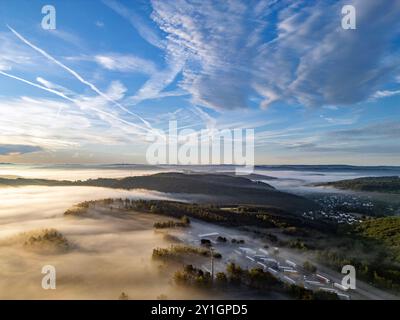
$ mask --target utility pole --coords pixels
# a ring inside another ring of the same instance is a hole
[[[214,252],[212,247],[210,247],[210,251],[211,263],[211,280],[213,283],[214,279]]]

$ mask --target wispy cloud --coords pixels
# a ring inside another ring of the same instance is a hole
[[[10,140],[15,144],[38,146],[44,150],[56,151],[61,150],[68,150],[72,148],[82,148],[88,145],[99,145],[100,148],[131,143],[139,144],[145,140],[145,134],[141,131],[115,116],[99,109],[101,102],[97,98],[76,100],[72,99],[62,102],[51,99],[38,99],[26,97],[11,99],[0,99],[0,144],[9,144]],[[58,109],[62,109],[62,113],[57,117]],[[118,93],[118,89],[112,88],[110,90]]]
[[[52,89],[58,92],[60,92],[68,96],[75,94],[70,90],[62,86],[51,82],[41,77],[37,77],[36,80],[39,83],[43,86],[49,89]]]
[[[186,59],[181,48],[176,46],[171,50],[173,46],[167,41],[163,39],[133,10],[127,7],[115,0],[103,0],[103,3],[109,7],[129,22],[147,42],[168,53],[165,58],[167,66],[163,69],[158,69],[153,65],[145,61],[141,61],[135,57],[126,57],[118,60],[117,64],[113,63],[115,61],[111,56],[97,57],[98,62],[108,69],[117,69],[120,71],[126,71],[133,70],[137,71],[140,69],[144,72],[150,75],[150,79],[137,91],[135,95],[128,98],[126,102],[131,105],[136,105],[143,101],[153,99],[157,99],[170,96],[178,96],[183,94],[183,91],[175,90],[164,93],[164,89],[174,81],[185,65]]]
[[[400,121],[387,121],[385,122],[375,123],[356,128],[349,129],[345,130],[339,130],[331,132],[330,135],[336,137],[340,138],[344,138],[347,140],[368,140],[375,139],[380,140],[393,139],[400,140]]]
[[[359,117],[360,116],[343,117],[331,117],[323,115],[320,115],[320,117],[329,123],[335,125],[350,125],[356,123]]]
[[[123,72],[134,72],[147,74],[152,75],[157,72],[157,66],[151,61],[132,55],[110,54],[99,54],[94,57],[94,60],[100,65],[105,68],[109,70]]]
[[[277,36],[272,42],[263,46],[260,54],[256,62],[260,65],[258,81],[261,87],[271,91],[276,100],[297,101],[306,105],[346,105],[365,100],[380,86],[384,84],[398,69],[399,62],[395,52],[390,51],[390,44],[398,34],[400,3],[391,1],[357,1],[319,2],[305,3],[301,6],[294,5],[279,12]],[[351,31],[342,29],[340,23],[340,10],[343,4],[353,4],[357,11],[357,24],[359,29]]]
[[[97,20],[95,23],[95,25],[99,28],[103,28],[105,25],[103,21]]]
[[[341,153],[348,153],[379,154],[393,155],[399,152],[400,148],[398,142],[400,138],[400,122],[396,121],[383,121],[385,122],[374,123],[348,129],[333,130],[322,132],[311,137],[308,135],[303,137],[299,135],[289,136],[289,139],[285,139],[276,141],[272,140],[272,143],[281,148],[285,148],[289,150],[294,150],[305,153],[316,153],[320,155],[324,153],[335,153],[338,155]]]
[[[40,147],[28,145],[8,145],[0,144],[0,155],[12,155],[30,153],[39,151],[43,150]]]
[[[359,0],[351,1],[357,9],[357,22],[360,29],[354,32],[342,29],[340,22],[340,9],[343,4],[349,4],[348,1],[328,2],[310,2],[294,4],[288,1],[277,2],[261,1],[244,1],[234,0],[222,3],[213,1],[184,1],[174,2],[153,0],[153,19],[167,35],[168,44],[167,49],[170,55],[175,55],[175,47],[184,48],[189,58],[184,70],[184,78],[180,85],[192,95],[194,103],[216,109],[230,109],[247,107],[250,93],[257,92],[263,99],[260,106],[265,107],[277,101],[317,106],[326,105],[346,105],[365,100],[394,74],[398,74],[399,62],[395,52],[390,52],[390,44],[398,33],[400,5],[397,1],[368,2]]]
[[[393,96],[400,95],[400,90],[379,90],[381,91],[377,91],[373,96],[373,98],[384,98]]]
[[[59,39],[67,43],[76,47],[83,47],[84,45],[84,41],[77,35],[71,32],[66,31],[64,30],[56,29],[49,32],[49,35]]]
[[[109,111],[103,110],[106,105],[107,107],[107,101],[101,97],[87,97],[75,95],[79,98],[71,98],[64,93],[30,81],[2,71],[0,71],[0,74],[34,87],[54,94],[74,104],[84,110],[94,111],[101,119],[109,123],[115,128],[121,127],[120,128],[133,136],[131,137],[145,136],[149,131],[134,123],[128,121]],[[125,89],[121,87],[118,83],[114,83],[109,89],[109,93],[118,97]]]
[[[11,38],[9,33],[0,33],[0,70],[8,71],[14,68],[21,68],[23,67],[28,68],[34,66],[36,61],[34,56],[25,50],[24,50],[23,46],[16,43]]]
[[[167,60],[167,65],[164,69],[160,69],[154,62],[129,54],[106,53],[102,54],[98,54],[93,57],[89,55],[68,57],[65,59],[72,61],[84,61],[95,62],[105,69],[123,74],[128,73],[140,73],[150,77],[136,93],[136,94],[125,99],[124,104],[128,106],[133,106],[138,104],[143,101],[168,97],[187,95],[188,93],[181,89],[176,89],[165,91],[163,90],[167,87],[174,81],[181,72],[185,64],[185,59],[173,60]]]
[[[47,151],[84,149],[88,146],[106,149],[113,145],[136,146],[142,143],[147,133],[157,134],[156,128],[168,131],[168,120],[178,120],[179,129],[194,129],[188,136],[210,135],[214,129],[256,128],[256,146],[266,154],[275,151],[281,155],[322,154],[361,152],[391,154],[396,153],[399,136],[395,113],[391,122],[378,122],[389,117],[385,112],[392,112],[400,92],[395,86],[400,70],[398,45],[395,40],[400,31],[400,3],[396,1],[341,0],[337,1],[243,0],[216,1],[208,0],[151,1],[135,3],[115,0],[105,0],[100,23],[95,24],[99,16],[90,16],[88,27],[68,33],[60,30],[48,33],[35,29],[35,41],[9,26],[10,32],[0,32],[0,74],[2,83],[7,79],[7,91],[0,92],[0,145],[34,146]],[[343,4],[355,4],[357,12],[357,30],[342,30],[340,9]],[[115,36],[113,28],[125,24],[127,29]],[[21,83],[31,87],[24,97],[24,87]],[[377,99],[393,96],[390,101]]]
[[[169,96],[177,96],[185,94],[184,92],[176,90],[174,91],[164,92],[164,89],[173,82],[181,71],[184,65],[184,61],[178,61],[175,63],[170,64],[165,70],[158,71],[152,74],[150,78],[137,92],[134,96],[127,98],[126,103],[131,105],[135,105],[143,101],[151,99],[156,99]]]
[[[180,85],[192,95],[193,103],[211,108],[222,109],[232,109],[246,106],[246,97],[249,86],[249,79],[247,66],[248,62],[247,55],[251,49],[246,47],[246,39],[252,26],[245,26],[246,10],[246,4],[239,1],[231,1],[222,3],[213,1],[192,2],[186,1],[174,2],[156,1],[151,2],[154,10],[152,16],[154,20],[167,35],[168,42],[167,51],[169,56],[178,56],[183,54],[188,58],[183,73],[184,77]]]
[[[163,41],[152,28],[147,25],[145,21],[141,17],[141,16],[131,9],[125,6],[119,2],[114,0],[101,0],[104,4],[113,10],[118,14],[129,21],[131,25],[135,28],[141,37],[149,43],[156,47],[161,48],[161,49],[165,47],[164,39]]]
[[[149,123],[138,115],[130,111],[118,102],[112,99],[104,93],[93,84],[82,77],[79,73],[72,69],[68,67],[42,49],[36,46],[29,41],[12,28],[9,26],[7,27],[23,42],[39,53],[71,74],[78,80],[83,84],[87,85],[89,88],[106,100],[112,103],[124,111],[135,117],[145,124],[147,128],[142,128],[145,130],[151,130],[151,127]]]

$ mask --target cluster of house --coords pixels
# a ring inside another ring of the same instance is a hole
[[[339,224],[353,224],[362,221],[360,214],[351,212],[351,208],[362,208],[364,212],[371,209],[375,206],[371,201],[351,196],[330,195],[328,196],[324,196],[317,200],[323,209],[305,212],[303,213],[303,217],[313,220],[318,219],[324,219],[335,222]]]

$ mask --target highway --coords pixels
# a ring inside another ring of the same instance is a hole
[[[357,279],[355,290],[344,288],[341,284],[343,275],[337,272],[319,264],[302,254],[285,248],[276,248],[272,243],[259,239],[253,234],[233,228],[224,227],[192,219],[190,228],[182,234],[179,235],[180,240],[187,244],[198,246],[201,244],[201,239],[206,239],[210,240],[212,247],[223,256],[221,259],[214,259],[214,272],[225,272],[228,263],[233,262],[239,265],[243,268],[249,268],[260,267],[274,275],[276,277],[289,284],[297,284],[311,290],[322,290],[336,293],[340,299],[347,300],[371,300],[393,300],[400,299],[399,297],[373,287]],[[312,273],[304,269],[303,265],[306,260],[317,266],[317,273]],[[211,263],[206,263],[201,266],[205,271],[211,272]],[[243,243],[232,243],[232,239],[245,241]],[[218,237],[226,238],[226,242],[222,241],[218,241]]]

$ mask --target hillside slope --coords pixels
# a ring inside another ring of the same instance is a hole
[[[270,206],[294,212],[298,212],[315,208],[319,206],[312,201],[302,197],[279,191],[268,184],[260,182],[256,182],[246,178],[219,174],[195,174],[173,173],[159,173],[153,175],[128,177],[120,179],[105,178],[91,179],[84,181],[65,181],[34,179],[0,179],[0,185],[16,186],[29,185],[64,186],[89,186],[110,188],[131,190],[132,189],[144,189],[157,191],[167,193],[179,193],[204,195],[208,196],[207,202],[222,204],[226,203],[235,204],[249,204]]]

